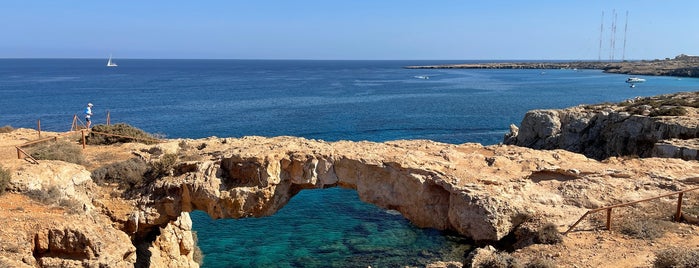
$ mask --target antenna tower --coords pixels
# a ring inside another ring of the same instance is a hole
[[[611,28],[610,48],[610,61],[613,61],[614,59],[615,46],[616,26],[617,15],[615,9],[613,11],[613,18]]]
[[[603,34],[604,24],[604,11],[602,11],[601,21],[600,26],[600,33],[599,44],[598,57],[598,61],[601,61],[602,45]]]
[[[625,55],[626,43],[627,34],[628,20],[628,11],[626,11],[625,25],[624,30],[624,40],[623,44],[622,61],[626,60],[625,59]]]

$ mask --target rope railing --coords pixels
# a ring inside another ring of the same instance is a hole
[[[585,218],[589,215],[603,210],[607,210],[606,221],[606,229],[611,231],[612,220],[611,222],[612,209],[615,208],[627,206],[643,202],[645,202],[665,197],[674,195],[678,194],[677,206],[674,219],[676,222],[681,220],[682,213],[681,209],[683,196],[685,192],[693,191],[699,189],[698,187],[681,191],[678,191],[649,198],[624,203],[595,209],[589,210],[584,214],[572,225],[569,228],[563,235],[567,235],[575,227]]]

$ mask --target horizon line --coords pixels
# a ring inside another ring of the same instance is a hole
[[[269,61],[499,61],[574,61],[610,62],[636,61],[647,60],[649,59],[637,59],[613,60],[583,59],[525,59],[521,58],[505,59],[330,59],[278,58],[277,59],[273,58],[119,58],[112,57],[112,59],[121,60],[238,60],[245,61],[249,60],[264,61],[268,60]],[[40,60],[102,60],[105,58],[79,57],[58,57],[54,58],[44,57],[0,57],[0,60],[16,59],[17,60],[27,59]],[[665,60],[663,59],[655,59],[658,60]]]

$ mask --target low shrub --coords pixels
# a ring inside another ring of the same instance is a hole
[[[131,188],[135,186],[141,186],[144,182],[145,175],[149,170],[149,165],[143,160],[139,158],[132,158],[125,161],[115,163],[108,165],[106,165],[94,170],[91,175],[94,182],[99,184],[110,183],[116,183],[125,188]]]
[[[40,160],[58,160],[78,164],[83,164],[85,161],[82,151],[79,145],[65,141],[59,141],[53,142],[43,143],[30,148],[29,149],[30,155],[34,158]]]
[[[655,254],[655,259],[653,262],[653,267],[658,268],[688,268],[699,267],[699,251],[695,250],[691,250],[686,248],[668,248],[660,251]]]
[[[50,205],[58,203],[61,198],[61,193],[59,189],[55,186],[51,186],[50,188],[44,189],[30,190],[24,194],[34,200],[46,205]]]
[[[677,106],[675,107],[663,109],[657,109],[652,111],[649,116],[653,117],[658,116],[682,116],[687,114],[688,112],[685,107]]]
[[[547,223],[540,227],[537,233],[536,239],[536,243],[545,244],[555,244],[559,243],[563,241],[563,237],[562,236],[555,225],[551,223]]]
[[[0,166],[0,195],[4,194],[6,190],[9,185],[11,179],[11,175],[10,171]]]
[[[652,219],[644,218],[642,216],[634,217],[636,216],[622,219],[619,229],[621,233],[637,239],[645,239],[652,240],[657,238],[662,237],[665,232],[665,226],[660,221]]]
[[[128,160],[100,167],[92,172],[91,176],[94,182],[99,184],[110,183],[116,183],[125,189],[130,189],[136,187],[141,187],[170,174],[177,162],[178,158],[176,154],[164,154],[159,161],[146,162],[140,158],[132,158]]]
[[[9,133],[15,130],[14,129],[13,127],[9,125],[4,125],[6,126],[0,127],[0,133]]]
[[[503,252],[493,254],[491,258],[482,262],[477,266],[480,268],[519,268],[523,266],[513,257],[510,254]]]
[[[92,145],[106,145],[118,143],[138,142],[146,144],[155,144],[157,139],[155,136],[140,129],[124,123],[118,123],[120,124],[108,125],[95,125],[92,130],[86,138],[86,143]],[[109,136],[98,133],[97,132],[112,134],[121,136],[125,136],[123,137]],[[127,138],[132,137],[134,138]]]
[[[83,211],[83,204],[79,201],[73,198],[67,198],[65,199],[61,199],[59,203],[59,205],[65,209],[69,214],[77,214]]]
[[[528,263],[523,267],[526,268],[555,268],[557,267],[554,261],[546,259],[537,258]]]
[[[164,154],[159,161],[155,161],[150,163],[150,171],[148,177],[153,180],[169,175],[171,171],[177,162],[178,158],[177,154]]]

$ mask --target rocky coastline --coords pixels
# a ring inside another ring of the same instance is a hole
[[[581,106],[562,110],[541,110],[528,112],[519,127],[514,126],[501,145],[447,144],[424,140],[404,140],[385,142],[329,142],[293,137],[266,137],[173,139],[154,145],[135,143],[89,146],[84,151],[88,164],[76,164],[53,160],[39,160],[38,164],[17,158],[13,147],[37,136],[34,130],[22,129],[0,134],[0,165],[10,170],[9,192],[0,197],[0,266],[25,267],[196,267],[196,244],[189,212],[202,209],[214,219],[227,218],[262,217],[272,215],[301,190],[340,187],[355,189],[362,201],[399,212],[416,226],[452,231],[481,245],[507,245],[514,256],[525,261],[545,259],[564,267],[649,266],[656,250],[677,245],[699,245],[697,225],[668,221],[666,215],[661,215],[672,231],[648,244],[615,232],[606,232],[598,217],[583,221],[576,230],[556,244],[538,243],[536,236],[543,226],[552,226],[556,232],[564,232],[582,215],[591,209],[652,197],[699,186],[699,164],[695,147],[698,132],[697,93],[679,93],[648,98],[637,98],[624,103]],[[162,163],[170,155],[177,160],[157,178],[130,185],[95,180],[95,170],[134,158],[153,163]],[[436,262],[429,267],[457,267],[491,255],[493,251],[477,250],[471,258],[447,263]],[[50,206],[31,198],[39,193],[50,193],[57,201]],[[649,206],[660,211],[676,206],[671,199]],[[698,207],[697,198],[687,198],[685,206]],[[627,248],[601,256],[606,248]],[[696,217],[696,210],[687,210],[686,217]]]
[[[461,64],[436,65],[416,66],[409,66],[403,67],[409,69],[591,69],[602,70],[607,73],[611,73],[635,75],[671,76],[684,77],[699,77],[699,56],[690,56],[682,54],[672,58],[648,60],[613,62],[587,61],[557,62],[509,62],[487,63]]]
[[[588,157],[600,160],[615,156],[622,156],[679,158],[687,160],[699,160],[699,92],[686,92],[666,95],[632,99],[616,104],[586,105],[559,110],[535,110],[527,112],[519,127],[512,125],[510,133],[504,138],[503,143],[537,149],[561,149],[583,154]]]

